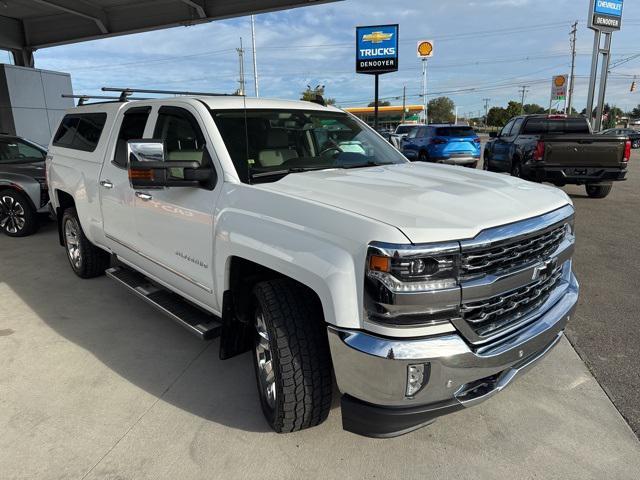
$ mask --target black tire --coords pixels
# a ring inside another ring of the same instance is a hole
[[[86,237],[83,231],[75,208],[69,208],[64,211],[62,221],[62,229],[65,248],[70,265],[74,272],[81,278],[87,279],[102,276],[110,264],[110,255],[105,251],[92,244]]]
[[[607,184],[603,185],[586,185],[586,191],[587,195],[591,198],[600,199],[604,198],[608,196],[612,189],[612,184]]]
[[[332,386],[331,363],[326,329],[318,300],[305,286],[288,279],[278,279],[259,283],[254,287],[253,296],[255,301],[254,316],[255,329],[254,348],[254,363],[259,395],[263,412],[270,426],[278,433],[299,431],[322,423],[328,416],[332,399]],[[260,345],[269,345],[269,355],[260,349]],[[271,378],[267,372],[272,372]]]
[[[640,147],[640,140],[637,140],[632,143],[632,148],[635,149],[639,149]]]
[[[10,189],[0,190],[0,229],[7,235],[11,237],[24,237],[32,234],[37,231],[39,226],[37,213],[28,198],[20,192]]]
[[[418,157],[418,161],[423,162],[429,162],[429,157],[427,152],[425,151],[420,151]]]
[[[519,178],[523,178],[522,175],[522,166],[520,161],[516,159],[512,160],[511,176]]]

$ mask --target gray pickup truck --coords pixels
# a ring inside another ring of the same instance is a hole
[[[599,135],[593,134],[585,117],[569,117],[562,115],[527,115],[513,118],[499,133],[492,135],[484,150],[484,169],[497,172],[509,172],[514,176],[538,182],[549,182],[559,186],[570,184],[585,185],[587,194],[593,198],[605,198],[612,190],[612,182],[624,180],[627,172],[627,167],[631,152],[631,141],[627,136]]]
[[[49,200],[46,178],[45,165],[46,149],[23,138],[0,134],[0,230],[9,236],[20,237],[32,234],[38,229],[38,223],[37,212],[47,212]]]

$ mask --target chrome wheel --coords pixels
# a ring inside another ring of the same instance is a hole
[[[276,385],[272,351],[269,336],[265,322],[264,315],[259,308],[255,315],[256,338],[255,351],[257,363],[259,386],[266,402],[270,409],[275,409],[276,403]]]
[[[73,267],[77,270],[80,268],[81,264],[80,237],[79,239],[79,225],[75,219],[70,219],[65,222],[64,231],[68,256]]]
[[[9,195],[4,195],[0,200],[0,228],[3,228],[7,233],[16,234],[24,229],[26,222],[25,213],[25,209],[21,203],[13,197]]]

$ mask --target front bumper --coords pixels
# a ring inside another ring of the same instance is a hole
[[[342,403],[343,428],[354,433],[375,437],[391,437],[406,433],[429,423],[438,417],[482,402],[504,389],[516,378],[544,357],[560,340],[567,322],[575,310],[579,288],[576,278],[571,274],[570,284],[562,298],[531,324],[507,338],[489,346],[471,348],[458,333],[412,339],[392,339],[375,336],[368,333],[329,327],[329,339],[338,387],[343,394]],[[412,398],[405,397],[408,365],[424,363],[429,374],[424,387]]]
[[[446,156],[442,157],[434,157],[429,159],[436,163],[440,163],[452,165],[460,165],[465,166],[476,165],[480,159],[479,153],[477,156],[473,155]]]

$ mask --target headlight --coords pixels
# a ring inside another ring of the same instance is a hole
[[[420,292],[452,288],[458,285],[459,247],[458,243],[450,243],[416,246],[394,245],[375,243],[370,246],[367,261],[367,275],[369,279],[378,281],[393,293]]]

